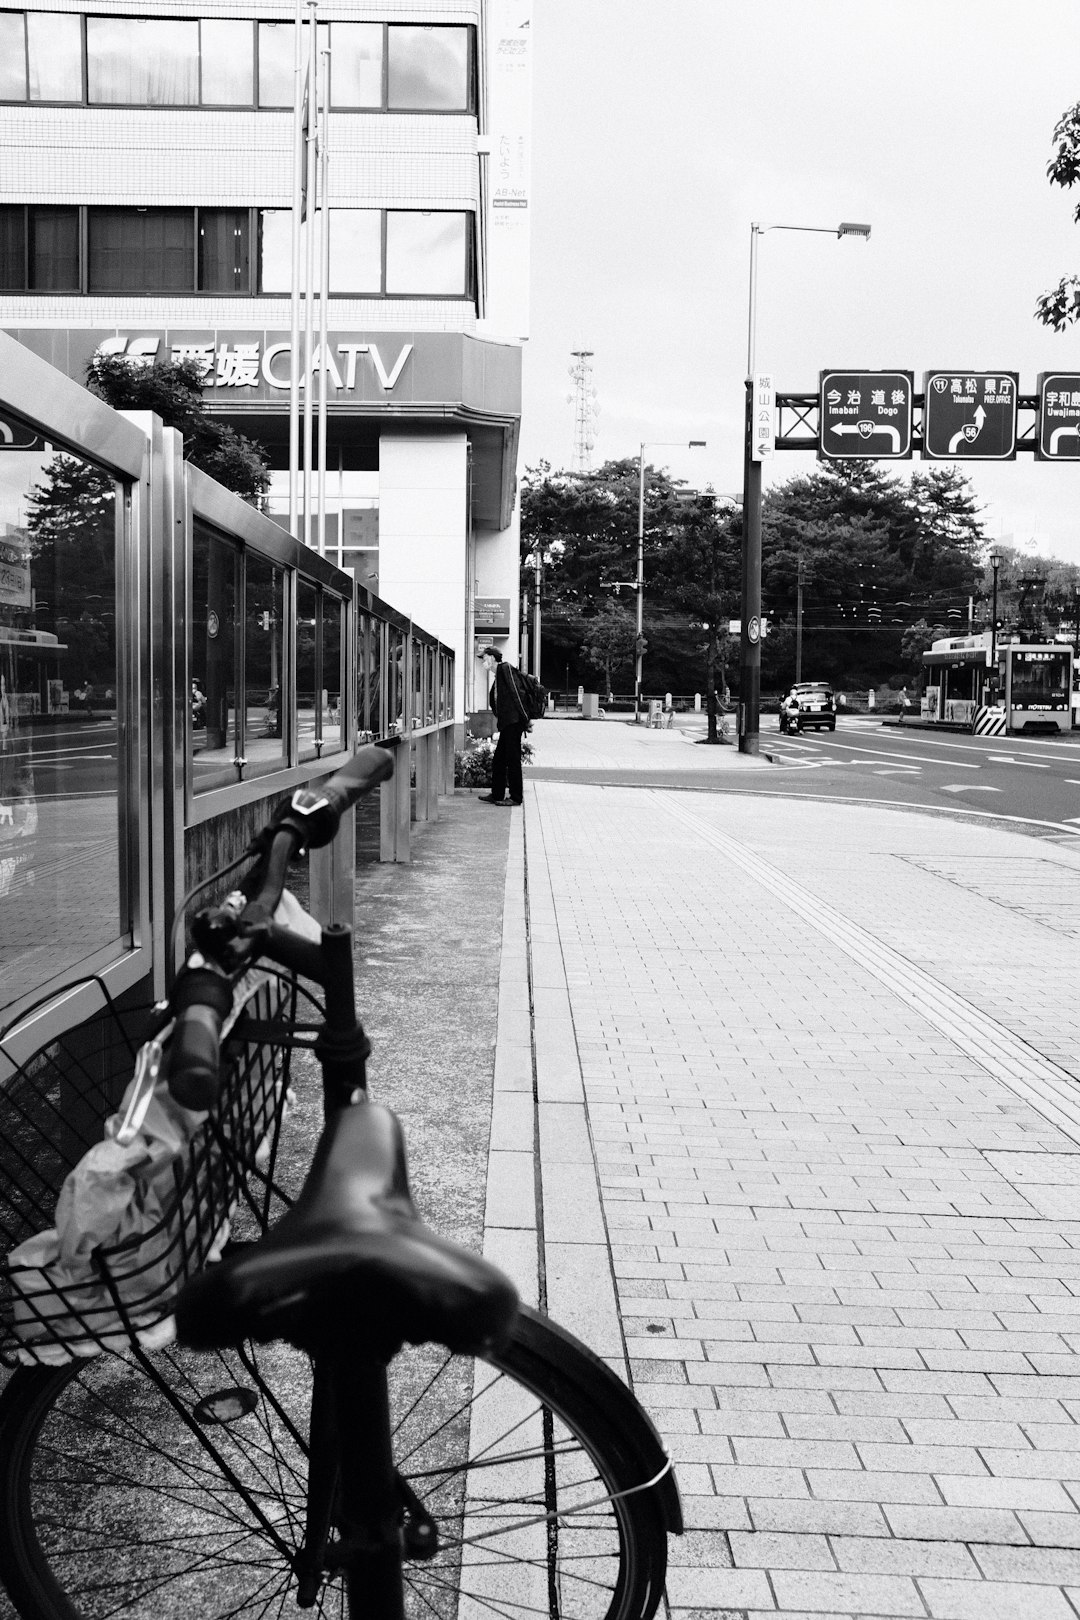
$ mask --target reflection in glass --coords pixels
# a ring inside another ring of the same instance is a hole
[[[0,11],[0,99],[7,101],[25,101],[27,96],[24,20],[21,12]]]
[[[195,105],[198,101],[198,22],[163,18],[90,17],[86,18],[88,98],[91,103],[152,106]]]
[[[329,285],[330,293],[380,293],[382,285],[381,261],[382,256],[381,210],[376,209],[335,209],[330,210],[330,240]]]
[[[120,775],[117,716],[116,567],[117,517],[116,487],[112,476],[67,453],[8,450],[0,459],[0,1008],[34,991],[110,945],[131,941],[119,856]]]
[[[404,695],[405,691],[405,632],[391,625],[388,629],[387,708],[386,717],[388,734],[395,734],[403,730],[405,723]]]
[[[343,712],[344,682],[344,643],[342,631],[344,605],[343,600],[325,591],[322,595],[322,667],[321,674],[323,715],[322,722],[323,755],[336,751],[342,746],[344,718]]]
[[[381,107],[383,96],[383,26],[379,23],[335,23],[331,24],[331,106],[339,108],[354,107]]]
[[[302,578],[297,582],[296,661],[297,701],[300,761],[314,759],[319,755],[316,745],[318,713],[317,706],[317,659],[318,607],[316,587]]]
[[[295,95],[295,41],[294,24],[290,22],[269,23],[261,21],[258,26],[259,65],[258,69],[259,103],[261,107],[293,107]],[[317,51],[329,49],[329,25],[319,23]],[[307,73],[308,43],[309,29],[304,27],[303,72]]]
[[[82,102],[83,94],[81,17],[73,14],[28,12],[27,17],[27,32],[29,75],[29,100],[36,101]]]
[[[369,742],[387,733],[382,709],[383,690],[382,675],[383,636],[381,623],[371,614],[361,613],[358,618],[358,681],[357,704],[358,742]]]
[[[389,211],[386,217],[386,290],[388,294],[465,295],[467,290],[466,241],[466,214],[458,212],[421,212]]]
[[[236,712],[237,668],[236,604],[239,550],[196,521],[192,549],[192,585],[189,650],[191,763],[193,788],[196,793],[237,780]]]
[[[393,109],[469,111],[468,59],[469,30],[465,27],[390,26],[389,31],[388,69],[388,106]]]
[[[249,549],[246,554],[246,588],[244,634],[245,674],[245,726],[244,735],[245,777],[262,774],[287,764],[287,736],[283,735],[281,678],[283,669],[282,638],[284,619],[284,571]]]
[[[253,28],[249,20],[202,19],[201,23],[201,100],[203,105],[250,106],[253,101],[254,70],[253,57]]]

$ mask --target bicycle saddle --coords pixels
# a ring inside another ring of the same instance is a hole
[[[195,1348],[218,1348],[247,1339],[284,1339],[312,1351],[330,1337],[391,1346],[436,1341],[455,1352],[473,1354],[505,1344],[516,1317],[518,1298],[511,1282],[491,1264],[434,1233],[420,1220],[409,1189],[403,1133],[395,1113],[382,1105],[364,1102],[338,1110],[328,1119],[298,1201],[266,1236],[211,1266],[189,1282],[176,1301],[179,1340]]]

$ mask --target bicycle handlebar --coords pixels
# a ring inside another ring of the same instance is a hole
[[[271,919],[281,900],[289,860],[302,849],[322,848],[334,838],[344,812],[394,772],[394,756],[383,747],[368,745],[359,750],[348,765],[319,787],[298,789],[260,835],[264,856],[255,870],[255,887],[239,919],[248,935]],[[187,965],[179,977],[171,999],[175,1022],[170,1044],[168,1089],[177,1102],[192,1110],[208,1110],[216,1104],[219,1086],[221,1029],[232,1007],[232,976],[199,957],[199,962]],[[243,966],[250,966],[255,953],[248,951]]]

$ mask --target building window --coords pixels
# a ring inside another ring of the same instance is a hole
[[[160,18],[87,17],[86,21],[88,101],[92,104],[112,104],[150,106],[198,105],[199,87],[199,30],[197,21]]]
[[[384,27],[377,23],[333,23],[331,27],[331,106],[336,109],[380,109],[383,105],[384,55]]]
[[[190,292],[193,285],[195,238],[195,221],[192,209],[101,209],[89,209],[88,250],[88,292]]]
[[[198,214],[198,288],[199,292],[246,294],[250,291],[250,215],[248,209],[199,209]]]
[[[251,107],[254,95],[254,36],[251,22],[244,20],[205,19],[200,23],[201,41],[200,57],[201,67],[200,99],[203,105]]]
[[[389,30],[388,67],[388,107],[394,110],[435,110],[464,112],[473,110],[469,48],[470,30],[466,27],[391,26]]]
[[[35,12],[26,16],[30,101],[81,103],[84,96],[82,54],[82,23],[79,15]]]
[[[382,265],[382,215],[380,210],[348,209],[331,209],[330,214],[329,286],[330,293],[379,294],[383,291]]]
[[[467,296],[466,214],[456,212],[416,213],[390,210],[387,214],[386,245],[386,293],[392,295],[417,294]]]
[[[0,208],[0,291],[70,291],[79,289],[78,209],[17,205]]]
[[[82,16],[74,13],[0,10],[0,101],[82,103],[104,105],[292,108],[295,88],[295,38],[293,21],[255,23],[254,19]],[[476,112],[475,30],[471,26],[336,22],[319,25],[319,50],[331,49],[331,105],[340,110]]]

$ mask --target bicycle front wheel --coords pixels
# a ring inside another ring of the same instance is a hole
[[[0,1399],[0,1574],[24,1620],[157,1620],[173,1612],[197,1620],[283,1615],[295,1606],[294,1562],[304,1537],[311,1368],[305,1355],[277,1345],[211,1355],[172,1350],[148,1357],[144,1368],[108,1355],[65,1367],[18,1371]],[[432,1345],[402,1354],[390,1368],[397,1467],[416,1502],[438,1527],[438,1553],[405,1563],[406,1609],[411,1620],[518,1620],[546,1614],[568,1620],[651,1620],[662,1594],[673,1494],[651,1484],[661,1454],[648,1421],[601,1362],[544,1318],[523,1310],[508,1351],[488,1363],[449,1355]],[[314,1612],[342,1616],[348,1612],[344,1583],[332,1553]]]

